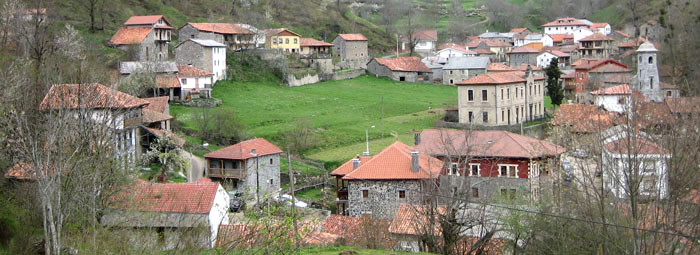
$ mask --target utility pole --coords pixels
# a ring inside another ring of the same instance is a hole
[[[291,156],[289,148],[287,145],[288,172],[289,173],[290,185],[290,191],[292,199],[292,218],[293,222],[294,234],[295,250],[298,250],[299,246],[298,234],[297,219],[297,214],[294,183],[295,182],[294,177],[294,172],[292,168],[291,161]]]

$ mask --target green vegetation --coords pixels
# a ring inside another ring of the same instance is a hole
[[[316,176],[324,174],[325,172],[317,167],[312,165],[308,164],[292,159],[292,168],[295,172],[299,172],[304,176]],[[280,156],[280,171],[283,173],[288,173],[288,162],[286,156]]]
[[[216,83],[213,93],[214,97],[222,100],[222,105],[211,110],[233,109],[246,128],[248,136],[263,137],[279,145],[283,133],[293,128],[295,121],[304,118],[308,119],[313,125],[314,133],[320,144],[315,150],[320,151],[364,142],[365,129],[370,128],[370,140],[381,137],[381,121],[382,95],[384,99],[384,128],[386,138],[390,133],[405,134],[413,130],[419,130],[433,126],[434,121],[442,117],[442,111],[429,109],[445,108],[456,104],[456,92],[454,87],[415,83],[396,82],[383,78],[377,78],[365,75],[351,80],[329,81],[307,86],[288,88],[279,86],[277,82],[268,81],[235,83],[228,81]],[[198,126],[193,115],[196,108],[179,105],[172,105],[170,111],[182,123],[180,130],[186,133],[194,133]],[[348,158],[338,158],[334,160],[345,160]]]
[[[301,191],[295,194],[295,196],[301,199],[311,201],[317,201],[323,199],[323,195],[321,186],[317,188]]]

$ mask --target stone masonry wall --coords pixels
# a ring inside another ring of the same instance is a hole
[[[206,67],[207,67],[206,62],[212,62],[206,60],[204,48],[197,44],[191,41],[187,41],[179,45],[176,49],[176,63],[179,65],[188,65],[190,64],[195,67],[200,69],[207,70]]]
[[[401,203],[407,203],[416,204],[420,202],[422,197],[420,181],[415,180],[379,181],[357,180],[349,181],[348,194],[348,212],[350,217],[358,217],[364,214],[371,214],[372,217],[377,218],[388,219],[393,218]],[[362,197],[363,190],[368,190],[368,195],[367,199]],[[399,191],[405,191],[405,198],[399,198]]]
[[[239,184],[239,190],[245,189],[245,193],[249,198],[254,198],[256,194],[256,186],[259,182],[259,193],[262,198],[268,197],[277,193],[280,188],[280,154],[274,154],[272,155],[266,155],[255,158],[251,158],[246,161],[247,173],[245,181]]]

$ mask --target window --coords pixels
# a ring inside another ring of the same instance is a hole
[[[655,173],[656,168],[655,165],[656,162],[653,160],[642,160],[642,165],[643,173],[647,174],[651,174]]]
[[[505,165],[499,164],[499,176],[504,177],[510,177],[514,178],[517,177],[517,165]]]
[[[270,181],[269,181],[272,186],[274,183],[274,179],[270,179]]]
[[[181,83],[184,85],[187,85],[187,79],[181,79]]]
[[[501,113],[502,119],[503,122],[505,120],[504,115],[505,115],[505,111],[503,110],[501,111],[502,115]]]
[[[451,162],[450,167],[449,175],[455,175],[459,176],[458,165],[458,163],[452,163]]]
[[[488,112],[482,112],[482,115],[483,123],[488,123]]]
[[[273,38],[273,44],[277,44],[277,39],[275,38]]]
[[[398,191],[399,198],[401,199],[405,199],[406,195],[404,190],[399,190],[401,191]]]
[[[667,97],[672,97],[672,91],[667,91]]]
[[[270,161],[270,165],[274,164],[273,163],[273,159],[271,157]]]
[[[507,91],[507,97],[505,98],[510,99],[510,88],[508,88]]]
[[[501,195],[510,199],[514,199],[515,198],[516,190],[514,189],[508,189],[502,188],[501,191]]]
[[[480,176],[480,164],[470,164],[470,176]]]
[[[474,91],[472,90],[468,90],[468,101],[474,101]]]
[[[488,90],[484,89],[481,91],[482,95],[482,101],[487,101],[488,98],[487,91]]]
[[[648,62],[649,64],[653,64],[653,57],[650,56],[648,59]]]
[[[621,104],[625,104],[626,100],[627,99],[623,96],[622,96],[618,98],[618,103]]]
[[[450,70],[450,74],[453,74],[453,70]]]
[[[655,186],[655,181],[652,179],[643,179],[640,184],[640,191],[644,193],[650,193],[654,191],[656,184]]]
[[[468,114],[468,121],[470,124],[473,120],[473,112],[469,111]]]
[[[285,44],[289,44],[289,38],[286,38],[285,40]]]
[[[504,97],[504,90],[502,87],[501,92],[501,98],[503,101]]]
[[[297,40],[299,39],[295,38],[294,39],[294,44],[297,44],[299,42]]]
[[[642,57],[641,54],[638,58],[638,63],[642,63]]]
[[[449,82],[450,84],[454,84],[454,83],[453,79],[450,79]]]
[[[649,79],[649,88],[652,89],[654,84],[654,76],[650,76]]]
[[[478,198],[479,196],[479,189],[474,187],[472,189],[472,197],[474,198]]]
[[[362,190],[362,197],[363,199],[368,198],[368,190]]]

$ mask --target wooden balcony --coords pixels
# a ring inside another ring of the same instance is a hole
[[[344,187],[337,190],[337,194],[338,200],[348,200],[348,191],[347,187]]]
[[[209,168],[207,176],[209,177],[222,178],[228,178],[241,179],[245,178],[247,172],[243,169],[229,169],[213,168]]]
[[[143,123],[143,120],[141,116],[137,117],[131,118],[128,119],[125,119],[123,123],[124,123],[124,128],[127,128],[140,125]]]

